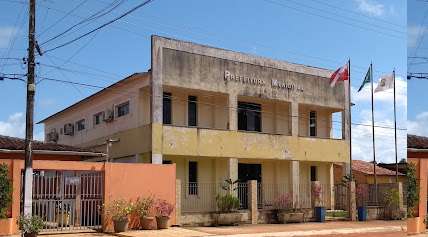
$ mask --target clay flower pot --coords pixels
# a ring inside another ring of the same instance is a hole
[[[159,229],[167,229],[169,227],[168,224],[170,218],[167,216],[158,216],[156,217],[157,227]]]
[[[115,220],[113,220],[114,228],[114,232],[117,233],[122,232],[126,232],[128,229],[129,220],[126,217],[125,219]]]
[[[140,219],[141,226],[143,230],[153,230],[157,228],[155,217],[147,217],[145,216]]]

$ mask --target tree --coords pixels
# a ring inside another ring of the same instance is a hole
[[[9,210],[12,199],[12,183],[10,177],[9,179],[9,175],[8,166],[5,164],[0,164],[0,219],[5,218],[7,218],[8,210]]]

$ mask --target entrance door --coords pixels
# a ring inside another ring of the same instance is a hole
[[[257,184],[261,184],[262,179],[261,172],[261,164],[249,164],[239,163],[238,166],[238,181],[239,179],[238,188],[238,197],[240,200],[240,208],[243,209],[247,209],[248,207],[248,190],[247,181],[252,180],[257,180]],[[258,191],[258,196],[260,196],[259,194],[262,192]],[[260,198],[262,197],[257,197]]]

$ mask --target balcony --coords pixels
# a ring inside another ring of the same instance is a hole
[[[201,128],[193,128],[163,125],[163,136],[162,153],[166,155],[194,156],[217,157],[226,157],[256,159],[271,159],[290,160],[313,161],[340,162],[347,162],[349,158],[348,144],[345,140],[327,139],[270,134],[251,132],[222,130]]]

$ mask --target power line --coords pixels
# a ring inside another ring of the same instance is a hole
[[[124,17],[130,14],[140,8],[153,1],[155,0],[146,0],[146,1],[140,4],[128,11],[118,17],[115,18],[106,23],[105,23],[98,27],[78,37],[60,45],[50,49],[46,50],[45,53],[61,48],[70,44],[93,33],[107,26]]]
[[[115,0],[114,2],[110,4],[105,8],[101,9],[101,10],[96,12],[88,17],[82,20],[68,28],[64,31],[57,35],[47,40],[40,44],[41,45],[43,45],[52,41],[64,35],[76,27],[86,22],[88,22],[99,18],[109,13],[115,9],[124,2],[121,0],[118,2],[118,0]],[[65,15],[67,16],[69,15],[73,12],[70,12]],[[110,6],[114,5],[113,7]],[[111,9],[107,9],[110,8],[111,7]],[[116,4],[117,1],[118,3]]]

